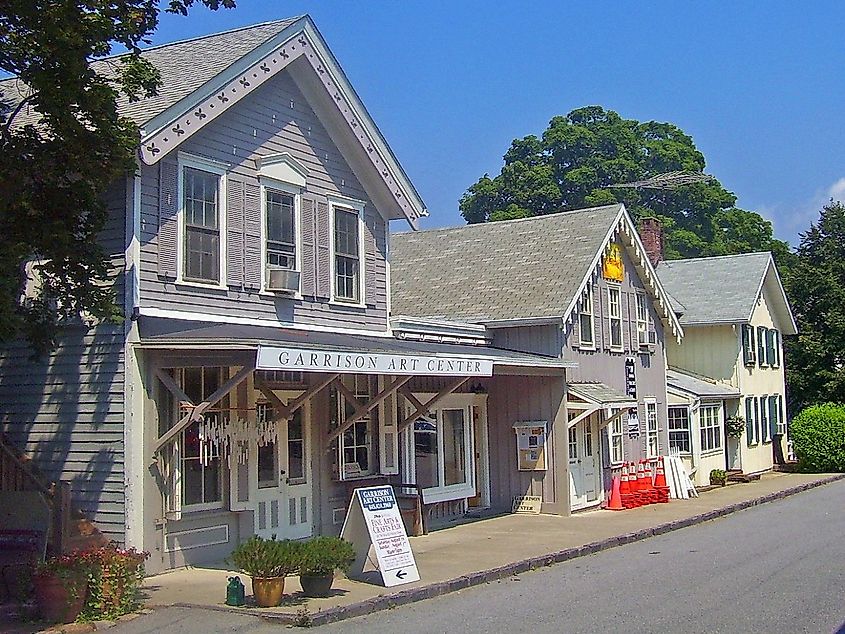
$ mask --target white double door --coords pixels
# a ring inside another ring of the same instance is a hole
[[[571,510],[581,509],[598,502],[598,454],[599,448],[597,443],[598,435],[593,415],[569,428],[568,434],[570,488],[570,504]]]
[[[254,513],[254,534],[267,538],[288,539],[299,539],[311,536],[313,532],[313,501],[308,411],[303,407],[295,411],[290,420],[277,420],[276,425],[276,441],[262,443],[255,441],[250,462],[252,490],[250,497]]]

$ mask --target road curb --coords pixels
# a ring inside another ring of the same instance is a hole
[[[819,480],[806,483],[695,515],[590,543],[514,562],[484,571],[471,573],[453,579],[374,598],[345,606],[341,606],[313,613],[292,614],[288,613],[270,613],[247,608],[232,608],[224,606],[204,606],[180,603],[176,607],[204,608],[256,616],[282,624],[318,626],[404,605],[515,576],[528,571],[542,568],[677,530],[702,523],[750,508],[785,498],[821,486],[845,479],[845,474],[838,474]]]

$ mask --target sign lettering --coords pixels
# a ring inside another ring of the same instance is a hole
[[[259,346],[256,369],[266,370],[310,371],[348,373],[364,373],[402,375],[492,376],[493,368],[493,360],[469,357],[408,355],[377,353],[341,352],[322,352],[293,348],[270,346]]]

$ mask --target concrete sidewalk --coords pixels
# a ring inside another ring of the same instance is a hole
[[[461,524],[411,539],[422,581],[390,589],[377,585],[344,579],[337,579],[333,596],[321,599],[305,598],[302,594],[296,577],[287,578],[283,605],[277,608],[231,608],[224,605],[227,577],[237,573],[222,569],[206,568],[186,568],[147,578],[144,585],[148,607],[171,605],[193,606],[259,615],[286,623],[321,624],[440,595],[627,543],[701,522],[802,491],[838,479],[845,478],[845,474],[833,475],[770,473],[753,483],[733,485],[701,493],[700,497],[617,512],[600,510],[577,514],[570,517],[507,515]],[[243,578],[249,595],[251,582]]]

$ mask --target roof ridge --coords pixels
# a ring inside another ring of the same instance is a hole
[[[309,15],[307,13],[296,16],[237,27],[223,31],[215,32],[174,41],[153,45],[139,50],[141,55],[152,51],[156,51],[167,47],[190,43],[247,30],[278,24],[286,23],[291,24]],[[130,55],[129,51],[92,59],[89,63],[94,64],[118,59]],[[15,74],[6,78],[0,77],[0,84],[13,81],[19,79]]]
[[[604,205],[563,211],[535,216],[495,221],[491,221],[475,223],[468,223],[464,225],[445,227],[438,227],[414,231],[391,232],[391,236],[402,235],[415,235],[423,233],[431,233],[439,231],[453,231],[478,227],[497,226],[522,222],[542,220],[564,215],[571,215],[604,209],[608,209],[616,207],[620,207],[623,203],[616,203],[609,205]]]
[[[703,260],[711,260],[735,258],[746,257],[756,255],[772,255],[771,251],[756,251],[754,252],[735,254],[730,254],[714,256],[666,260],[662,260],[659,264],[665,264],[669,265],[677,263],[696,262],[700,262]]]
[[[285,23],[292,23],[308,15],[309,14],[302,14],[297,16],[236,27],[231,29],[206,34],[159,44],[140,49],[141,54],[172,46],[194,42],[256,28]],[[92,60],[92,62],[100,62],[125,56],[131,54],[128,50],[127,52],[112,55]]]

